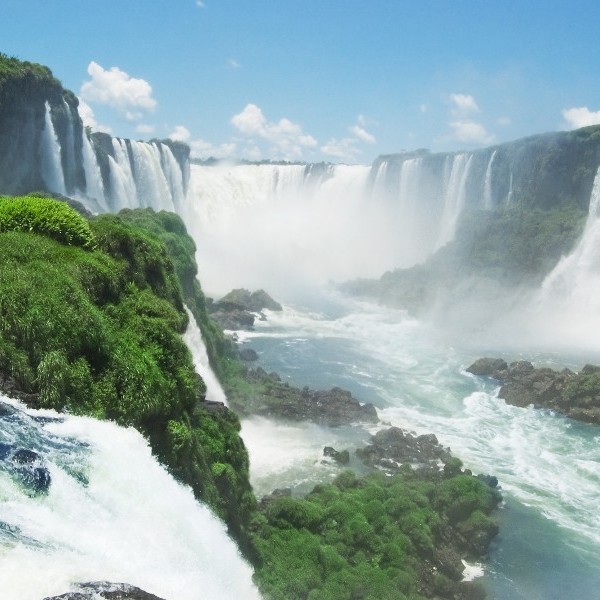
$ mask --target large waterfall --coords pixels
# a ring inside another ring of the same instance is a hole
[[[251,580],[251,569],[241,558],[233,541],[228,538],[223,524],[194,499],[191,490],[177,483],[154,459],[146,442],[135,430],[122,428],[112,423],[27,409],[0,395],[0,494],[2,513],[0,520],[0,560],[1,596],[9,600],[35,600],[67,592],[77,582],[104,580],[129,583],[166,599],[195,600],[199,598],[231,600],[260,598]]]
[[[42,134],[40,153],[42,178],[50,191],[60,194],[66,194],[65,180],[61,163],[61,149],[52,120],[50,106],[48,102],[45,103],[45,117],[44,128]]]

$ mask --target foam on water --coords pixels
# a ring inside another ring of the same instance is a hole
[[[252,570],[241,558],[235,545],[228,537],[223,524],[194,499],[190,489],[179,484],[154,459],[145,440],[134,430],[91,419],[46,413],[52,420],[40,420],[40,412],[26,410],[17,403],[0,396],[0,400],[12,403],[19,410],[13,415],[2,418],[1,441],[15,446],[30,448],[42,455],[51,473],[52,481],[47,495],[32,497],[4,471],[0,471],[0,520],[11,535],[0,537],[0,575],[3,597],[13,600],[34,600],[66,592],[73,582],[104,580],[130,583],[162,597],[195,600],[201,595],[210,600],[260,598],[251,581]]]

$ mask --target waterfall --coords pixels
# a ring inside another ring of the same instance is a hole
[[[70,106],[63,98],[63,105],[66,116],[66,146],[64,150],[66,169],[66,173],[64,173],[65,186],[70,193],[72,190],[72,182],[74,181],[77,169],[75,141],[73,122]]]
[[[118,211],[124,208],[132,208],[137,206],[137,192],[135,180],[132,171],[125,140],[113,138],[112,143],[114,158],[108,155],[110,174],[110,181],[112,193],[112,202],[114,210]]]
[[[445,189],[444,198],[444,205],[440,225],[440,230],[435,247],[436,250],[442,247],[453,239],[458,221],[460,215],[464,207],[466,199],[466,185],[470,169],[472,163],[473,155],[461,154],[456,154],[452,160],[452,164]]]
[[[270,293],[281,296],[292,292],[292,286],[306,289],[306,283],[325,283],[333,279],[340,280],[359,275],[377,275],[394,264],[387,247],[381,241],[375,221],[380,215],[370,207],[365,193],[371,167],[359,165],[336,165],[327,170],[326,176],[318,179],[303,165],[192,165],[190,182],[185,204],[180,213],[198,247],[197,255],[201,279],[205,288],[212,294],[224,294],[233,287],[256,289],[267,285]],[[291,264],[294,270],[294,278],[289,277]]]
[[[130,139],[131,154],[133,161],[133,168],[137,192],[138,206],[150,207],[156,210],[162,210],[175,211],[173,200],[166,177],[162,169],[160,152],[156,144],[139,142]]]
[[[60,194],[66,194],[65,183],[61,161],[61,148],[52,121],[49,102],[45,102],[45,124],[41,138],[41,173],[45,184],[50,191]]]
[[[161,165],[170,190],[173,203],[175,208],[179,210],[185,200],[184,181],[184,175],[180,166],[174,156],[170,148],[164,144],[160,144],[159,148],[161,155]]]
[[[110,210],[106,204],[104,186],[99,166],[94,151],[86,133],[85,128],[82,128],[82,151],[83,165],[86,182],[86,195],[90,198],[95,199],[98,203],[100,209],[104,211]]]
[[[222,403],[228,406],[226,395],[218,379],[210,366],[209,360],[205,344],[200,330],[193,315],[189,309],[185,307],[186,312],[188,316],[188,326],[183,338],[192,355],[196,371],[202,378],[206,386],[206,396],[207,400]]]
[[[259,595],[251,580],[251,569],[242,559],[233,541],[227,536],[224,525],[205,507],[195,500],[190,489],[176,482],[154,458],[144,438],[132,428],[126,429],[109,422],[26,409],[21,405],[0,395],[0,572],[2,576],[2,597],[12,600],[34,600],[65,593],[75,582],[102,581],[127,582],[165,599],[196,600],[200,597],[214,599],[258,599]],[[13,457],[17,451],[35,451],[33,466],[50,477],[50,485],[46,493],[36,493],[28,483],[26,466],[20,465]]]
[[[487,165],[484,182],[484,199],[483,206],[485,210],[490,210],[493,208],[492,187],[492,167],[497,151],[498,150],[494,150]]]
[[[546,278],[542,286],[542,298],[545,303],[558,304],[575,316],[592,315],[600,318],[600,166],[595,177],[589,204],[588,216],[581,239],[569,255],[562,258],[553,270]]]

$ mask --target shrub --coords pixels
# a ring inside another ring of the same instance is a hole
[[[86,219],[65,203],[49,198],[30,195],[18,197],[0,197],[0,232],[17,231],[35,233],[49,237],[64,244],[78,246],[88,249],[96,248],[96,242]]]

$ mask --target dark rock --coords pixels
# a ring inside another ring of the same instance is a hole
[[[250,362],[258,360],[259,357],[256,351],[250,348],[245,348],[241,350],[240,350],[238,354],[240,359],[245,361]]]
[[[254,315],[244,310],[235,308],[230,310],[219,309],[210,315],[220,326],[223,330],[252,330],[254,325],[255,317]]]
[[[324,456],[331,458],[340,464],[347,465],[350,461],[350,454],[348,450],[338,451],[332,447],[326,446],[323,450]]]
[[[98,600],[102,599],[107,600],[165,600],[134,586],[124,583],[98,582],[76,584],[72,591],[59,596],[48,597],[43,600]]]
[[[590,423],[600,424],[600,366],[585,365],[578,374],[568,369],[557,371],[547,368],[536,368],[528,361],[517,361],[503,368],[501,359],[480,359],[466,370],[478,375],[493,377],[503,383],[498,395],[509,404],[521,407],[532,405],[538,408],[544,408],[559,412],[575,419]]]
[[[3,418],[11,416],[18,412],[16,408],[8,404],[1,402],[0,403],[0,418]]]
[[[467,368],[467,372],[471,373],[477,376],[483,376],[495,378],[495,375],[500,371],[505,371],[508,367],[507,363],[504,360],[495,358],[480,358]]]
[[[440,463],[448,462],[451,458],[450,451],[440,445],[435,435],[431,434],[416,436],[397,427],[393,427],[378,431],[371,439],[371,444],[357,451],[357,455],[366,465],[374,467],[390,472],[395,472],[401,469],[402,465],[412,465],[429,468],[437,471],[441,470]]]
[[[359,422],[378,423],[377,409],[371,404],[361,404],[349,391],[336,387],[326,391],[315,391],[308,388],[297,388],[285,382],[275,373],[268,374],[260,367],[247,370],[245,377],[255,388],[254,393],[245,393],[242,399],[230,395],[230,403],[237,412],[247,415],[254,414],[291,421],[309,421],[328,426],[341,426]]]
[[[270,504],[278,499],[292,496],[292,492],[291,488],[277,488],[270,493],[264,496],[260,501],[259,505],[259,509],[262,511]]]
[[[497,477],[492,475],[488,475],[480,474],[476,477],[481,480],[485,483],[490,487],[493,488],[497,488],[499,483]]]
[[[35,461],[40,459],[40,456],[35,452],[28,449],[19,449],[14,453],[12,458],[15,463],[22,464],[30,464]]]

